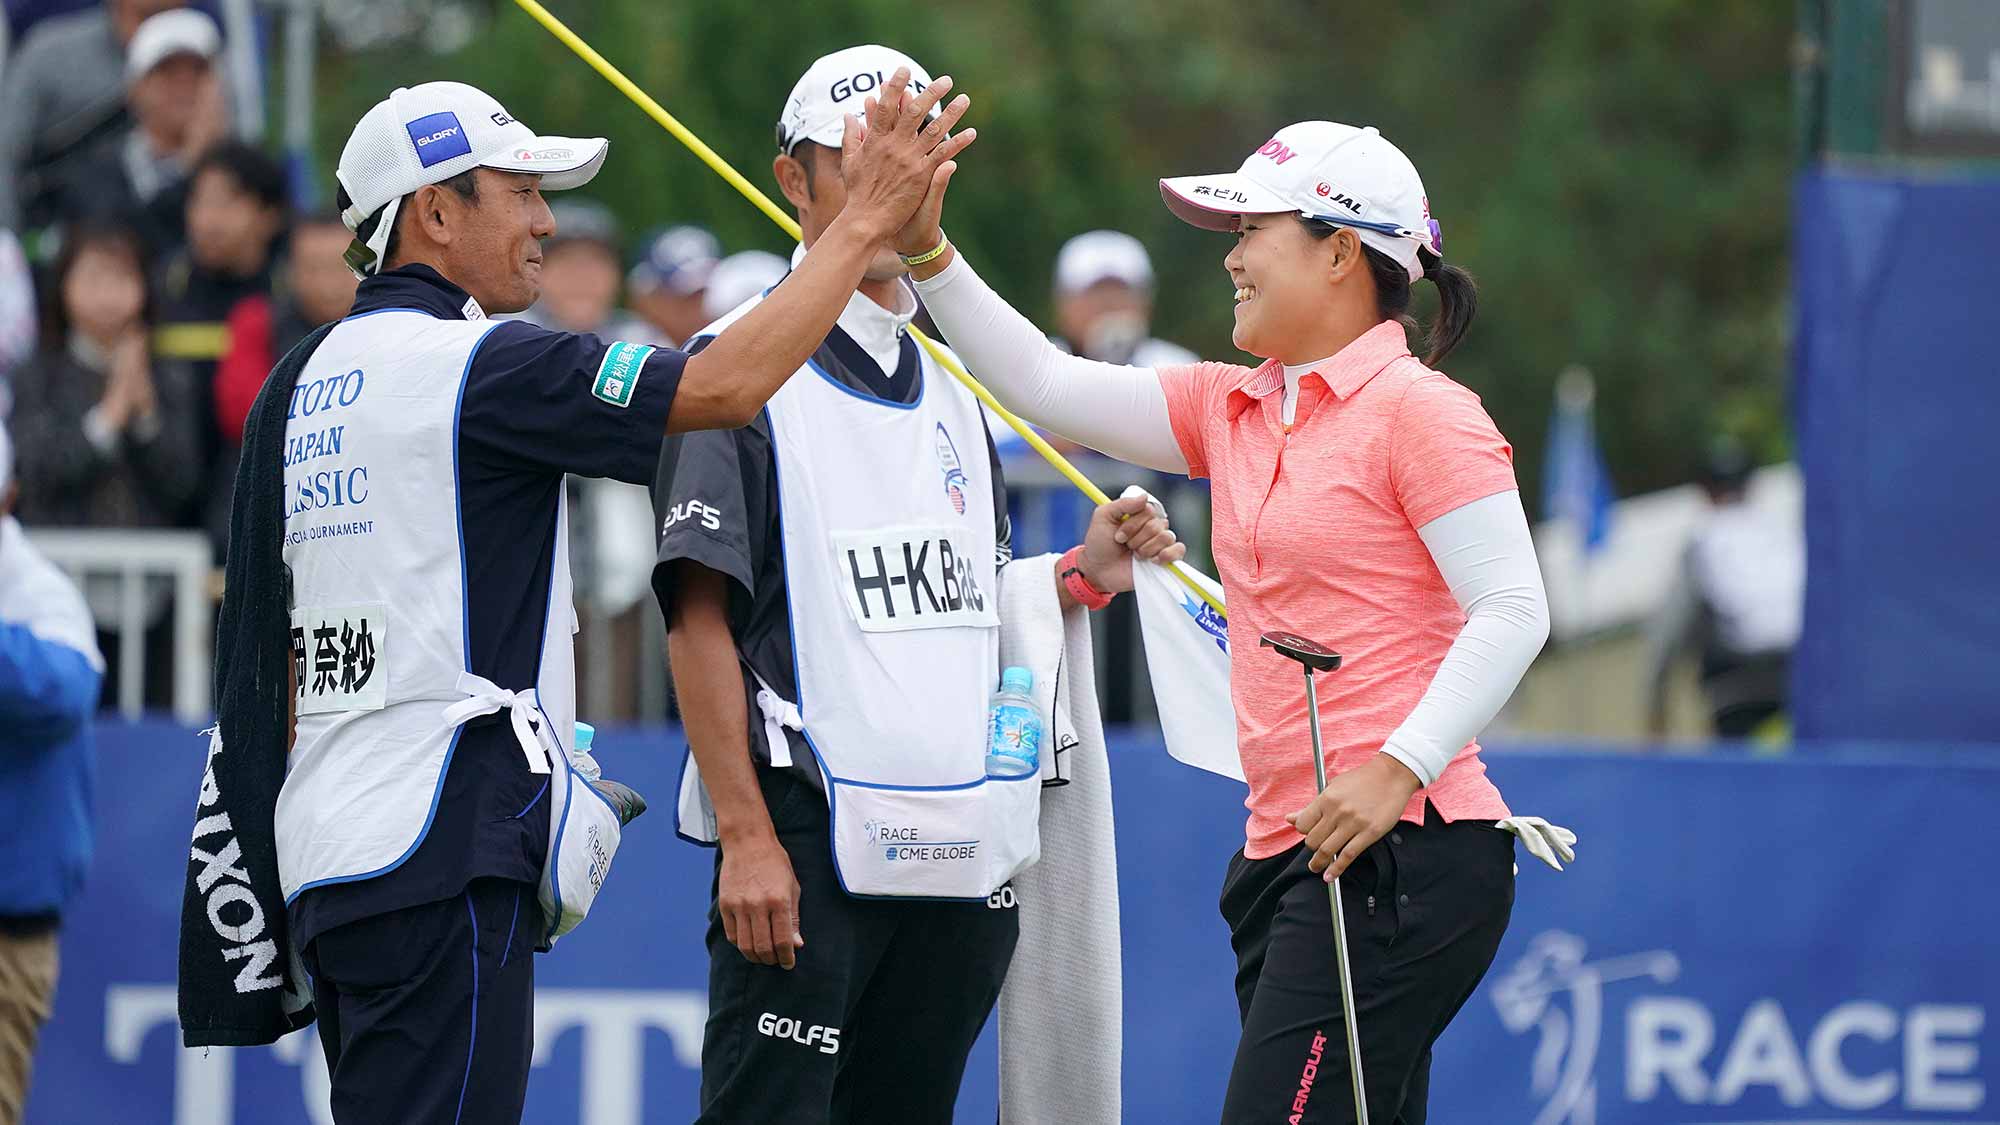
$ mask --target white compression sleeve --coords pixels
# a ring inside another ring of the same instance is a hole
[[[1151,469],[1185,474],[1188,468],[1170,424],[1164,392],[1154,368],[1112,364],[1065,354],[985,283],[958,253],[951,264],[937,275],[915,284],[946,340],[1001,403],[1023,419],[1106,454]]]
[[[1510,697],[1548,637],[1550,620],[1544,588],[1519,492],[1510,490],[1466,504],[1430,521],[1418,532],[1468,620],[1414,710],[1389,738],[1382,750],[1410,768],[1426,786],[1435,781],[1452,758],[1493,719]]]

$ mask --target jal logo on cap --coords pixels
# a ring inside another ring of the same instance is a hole
[[[1316,184],[1315,192],[1317,196],[1344,207],[1356,215],[1362,214],[1363,206],[1356,198],[1341,191],[1325,181],[1321,181]]]
[[[471,145],[456,115],[449,110],[424,116],[407,124],[406,128],[422,165],[427,168],[471,152]]]

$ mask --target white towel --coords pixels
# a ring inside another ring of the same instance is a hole
[[[1143,643],[1164,740],[1169,753],[1179,761],[1241,782],[1245,780],[1236,740],[1236,719],[1231,694],[1227,617],[1193,594],[1167,567],[1145,563],[1134,564],[1135,591]],[[1221,585],[1189,566],[1183,571],[1219,602]]]
[[[1000,1125],[1111,1125],[1121,1120],[1122,992],[1119,915],[1109,769],[1096,693],[1088,612],[1078,607],[1064,615],[1053,582],[1055,555],[1015,560],[1002,573],[1000,600],[1000,664],[1032,668],[1036,695],[1050,721],[1045,734],[1039,861],[1013,879],[1020,910],[1020,937],[999,1001]]]

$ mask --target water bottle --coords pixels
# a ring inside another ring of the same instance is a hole
[[[595,784],[601,779],[601,768],[590,752],[594,739],[594,726],[580,721],[575,724],[572,748],[568,753],[575,770],[587,783]]]
[[[989,776],[1004,778],[1022,777],[1038,772],[1044,721],[1032,692],[1033,680],[1031,669],[1022,667],[1009,667],[1004,670],[1000,690],[993,698],[989,722],[989,743],[986,759],[986,771]]]

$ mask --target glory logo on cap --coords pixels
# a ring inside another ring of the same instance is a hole
[[[471,152],[471,146],[456,115],[447,111],[427,115],[409,123],[406,127],[417,150],[420,162],[427,168]]]

